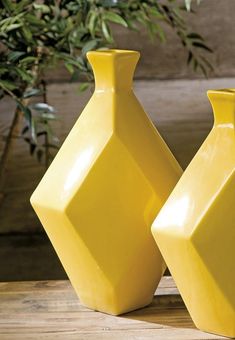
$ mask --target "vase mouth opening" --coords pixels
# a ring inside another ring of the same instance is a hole
[[[233,88],[227,88],[223,89],[219,89],[216,91],[220,92],[231,93],[235,93],[235,89]]]
[[[114,56],[129,55],[137,55],[141,54],[137,51],[131,50],[112,49],[111,49],[102,49],[98,50],[94,50],[87,52],[88,57],[89,55],[89,54],[106,55]]]

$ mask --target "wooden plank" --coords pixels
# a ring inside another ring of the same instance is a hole
[[[50,242],[45,234],[33,235],[35,234],[29,234],[27,235],[8,235],[0,237],[0,281],[25,280],[39,280],[43,278],[52,279],[66,279],[67,277],[59,260]],[[0,303],[0,309],[1,307],[1,301]]]
[[[4,192],[3,195],[2,201],[0,205],[0,222],[1,220],[0,229],[0,233],[4,234],[11,233],[39,233],[44,231],[30,204],[29,200],[33,190],[32,185],[37,185],[37,181],[28,179],[29,183],[27,183],[27,179],[25,179],[25,189],[21,188],[20,190],[18,189],[10,188],[11,192]],[[37,172],[37,177],[39,174]]]
[[[118,331],[114,331],[104,327],[102,331],[92,332],[86,331],[80,332],[75,328],[71,330],[67,328],[63,330],[52,330],[49,332],[41,328],[37,330],[38,329],[29,329],[27,333],[19,334],[21,333],[6,334],[2,333],[1,340],[45,340],[105,340],[121,340],[119,339],[128,340],[146,340],[150,339],[161,340],[209,340],[226,339],[224,338],[215,336],[215,335],[206,334],[197,330],[193,329],[181,328],[173,328],[164,327],[157,329],[152,329],[144,330],[140,329],[124,331],[122,330]]]
[[[223,337],[207,334],[196,329],[188,313],[171,277],[164,277],[161,282],[154,299],[151,305],[147,307],[118,317],[114,317],[106,314],[92,311],[81,305],[72,288],[69,281],[58,281],[24,282],[0,283],[0,340],[25,339],[27,340],[32,339],[61,339],[66,340],[79,339],[148,339],[152,337],[155,339],[223,339]]]

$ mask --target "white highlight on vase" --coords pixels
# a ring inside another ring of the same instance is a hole
[[[157,217],[157,218],[154,223],[154,226],[174,226],[181,227],[184,225],[187,218],[190,206],[190,200],[188,196],[184,196],[179,199],[172,202],[168,202],[167,206],[162,209]]]
[[[91,146],[83,151],[76,160],[73,166],[69,172],[66,180],[64,186],[64,191],[68,191],[72,188],[73,188],[76,183],[80,181],[85,174],[85,170],[89,167],[93,154],[94,148]]]

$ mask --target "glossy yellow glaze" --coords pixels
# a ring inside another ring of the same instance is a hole
[[[165,264],[151,234],[151,225],[155,217],[181,175],[181,169],[134,95],[132,88],[132,78],[140,53],[131,51],[108,50],[88,53],[88,58],[94,70],[96,85],[95,92],[70,133],[44,177],[31,197],[31,202],[43,225],[73,285],[83,304],[93,309],[113,314],[120,314],[141,307],[150,303],[158,283],[165,269]]]
[[[227,336],[235,337],[235,90],[231,89],[208,91],[208,95],[214,111],[214,127],[181,178],[154,222],[152,228],[153,235],[161,251],[181,293],[188,309],[197,327],[209,332]]]

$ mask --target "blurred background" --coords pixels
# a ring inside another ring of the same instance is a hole
[[[192,1],[191,11],[179,10],[186,25],[187,32],[192,32],[188,48],[183,45],[179,30],[170,22],[162,20],[161,25],[165,35],[165,41],[161,41],[155,31],[152,38],[141,20],[137,20],[138,31],[133,30],[120,20],[116,1],[104,4],[105,11],[114,13],[119,16],[111,16],[109,26],[115,41],[108,41],[110,36],[105,36],[107,46],[113,45],[118,48],[137,50],[141,52],[141,58],[136,68],[134,87],[138,98],[181,165],[185,169],[207,135],[213,123],[212,111],[206,96],[207,89],[234,87],[235,67],[235,29],[234,24],[235,2],[231,0],[204,0],[198,5]],[[91,75],[86,78],[83,74],[70,80],[74,72],[69,65],[77,67],[73,62],[67,61],[59,60],[55,67],[44,70],[43,80],[40,84],[44,90],[32,97],[32,103],[46,103],[47,107],[38,104],[34,109],[51,121],[55,145],[51,144],[46,151],[36,146],[32,134],[32,126],[27,126],[27,104],[19,104],[23,94],[18,92],[16,86],[6,83],[7,79],[4,71],[0,72],[0,87],[2,85],[2,93],[0,103],[0,158],[0,281],[21,280],[56,279],[67,277],[40,223],[30,205],[29,198],[39,181],[56,151],[65,138],[92,94],[92,86],[86,83],[93,80]],[[6,46],[6,34],[24,26],[7,29],[1,21],[0,28],[0,49],[1,63],[5,62],[6,54],[9,62],[15,60],[20,66],[31,61],[29,59],[23,62],[19,58],[20,54],[9,57],[7,49],[14,50],[14,46]],[[205,71],[198,66],[194,55],[190,57],[190,43],[196,49],[195,56],[202,54],[205,59],[204,63]],[[50,9],[39,6],[51,2],[35,1],[41,20],[48,15]],[[3,1],[0,10],[1,20],[11,17],[5,6],[7,2]],[[15,125],[16,103],[25,116]],[[86,46],[85,51],[98,46],[94,37],[84,42],[94,41]],[[27,45],[26,37],[24,46],[16,46],[19,53]],[[172,5],[170,1],[158,1],[164,6]],[[21,13],[28,6],[29,1],[22,4]],[[186,6],[184,1],[176,1],[177,6]],[[152,19],[153,26],[158,19],[156,14]],[[51,153],[49,159],[45,160],[45,152]],[[67,49],[59,51],[61,53],[70,53]],[[10,24],[21,25],[17,20]],[[62,15],[72,14],[72,9]],[[103,26],[103,34],[111,34],[106,32]],[[30,53],[28,48],[26,58]],[[190,1],[185,3],[189,7]],[[28,108],[33,112],[32,106]]]

